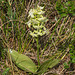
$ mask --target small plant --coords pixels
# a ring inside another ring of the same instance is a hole
[[[30,19],[27,23],[29,28],[31,29],[30,32],[29,32],[32,37],[36,40],[37,46],[37,53],[38,65],[40,65],[39,58],[39,46],[40,48],[38,41],[40,40],[38,39],[41,35],[42,36],[46,34],[49,33],[48,30],[49,29],[46,29],[44,25],[46,24],[44,23],[48,21],[49,20],[45,17],[43,17],[43,15],[45,11],[42,11],[43,8],[45,8],[37,5],[37,8],[33,9],[30,9],[28,18],[30,18]]]
[[[47,70],[48,68],[52,68],[59,63],[61,59],[57,57],[59,56],[59,54],[58,52],[55,56],[49,57],[51,58],[40,65],[39,56],[39,47],[40,49],[39,41],[39,37],[42,36],[47,35],[49,33],[48,29],[45,28],[45,22],[46,22],[49,20],[45,17],[43,17],[44,11],[41,10],[45,7],[38,6],[37,4],[37,8],[31,9],[30,9],[28,18],[30,18],[28,22],[26,23],[30,29],[29,33],[33,38],[33,40],[34,38],[37,44],[37,56],[38,64],[38,69],[36,64],[35,66],[35,62],[34,64],[33,62],[28,56],[21,54],[14,50],[11,50],[10,48],[10,52],[11,58],[14,63],[15,65],[16,63],[16,66],[23,70],[28,71],[26,72],[31,72],[31,73],[39,75],[44,74]]]

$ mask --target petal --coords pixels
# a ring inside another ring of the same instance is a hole
[[[42,7],[38,5],[37,4],[37,8],[42,9],[45,7]]]

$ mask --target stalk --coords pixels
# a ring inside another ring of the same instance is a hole
[[[38,36],[36,40],[37,46],[37,56],[38,66],[40,66],[39,54],[39,47]]]
[[[36,40],[37,48],[37,56],[38,66],[40,66],[39,53],[40,46],[39,43],[39,36],[42,36],[46,34],[47,31],[48,33],[48,29],[45,28],[44,23],[48,21],[48,19],[47,18],[43,16],[44,12],[42,9],[45,8],[38,5],[35,5],[37,6],[29,11],[29,16],[28,17],[30,20],[25,24],[27,24],[30,29],[31,27],[31,30],[29,32],[32,37]],[[40,0],[36,1],[38,2]]]

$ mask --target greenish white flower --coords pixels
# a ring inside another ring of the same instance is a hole
[[[46,12],[44,11],[38,11],[37,14],[40,14],[38,15],[43,14]]]
[[[39,24],[41,22],[37,21],[39,20],[33,19],[31,20],[33,24]]]
[[[45,32],[46,30],[46,28],[44,27]]]
[[[42,7],[38,5],[37,4],[37,9],[41,9],[40,10],[44,8],[45,7]]]
[[[35,26],[33,25],[34,28],[37,29],[43,28],[45,26]]]
[[[36,35],[35,33],[30,31],[30,35],[34,37],[37,37],[37,33]]]
[[[49,34],[49,30],[47,28],[45,32],[46,34],[47,36]]]
[[[41,36],[42,36],[42,33],[38,32],[37,34]]]
[[[42,15],[46,12],[41,10],[42,10],[44,7],[41,7],[41,6],[37,5],[37,8],[36,9],[30,9],[30,11],[29,11],[29,16],[28,17],[31,19],[26,23],[30,29],[31,28],[32,30],[30,30],[30,34],[32,37],[38,37],[38,36],[42,36],[48,33],[48,30],[45,28],[44,23],[48,21],[48,19]],[[34,30],[33,30],[34,29]],[[33,31],[32,30],[33,30]]]
[[[31,20],[30,20],[26,23],[30,29],[31,26]]]
[[[38,18],[39,21],[42,21],[46,19],[46,17],[41,17],[43,18]]]
[[[33,9],[32,8],[29,12],[29,16],[27,17],[34,17],[33,13]]]
[[[10,50],[9,50],[11,54],[12,52],[11,48]]]

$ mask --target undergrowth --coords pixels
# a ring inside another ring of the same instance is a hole
[[[75,74],[74,69],[75,71],[75,1],[73,0],[72,1],[68,0],[63,1],[63,0],[43,0],[7,0],[0,0],[0,63],[5,66],[4,68],[0,67],[0,74],[2,71],[3,75],[8,74],[14,74],[12,75],[21,74],[31,75],[34,73],[23,71],[17,67],[16,67],[12,61],[12,59],[10,53],[8,53],[10,49],[13,50],[17,51],[19,53],[27,56],[31,59],[32,59],[34,63],[38,66],[37,64],[40,63],[41,65],[42,66],[38,67],[37,74],[39,74],[39,73],[44,75],[49,74],[60,74],[62,75],[71,73],[73,75]],[[46,29],[48,29],[49,32],[45,32],[49,34],[47,35],[43,35],[39,37],[38,38],[39,41],[37,41],[30,35],[30,31],[36,30],[34,26],[32,29],[28,26],[27,22],[31,19],[29,17],[28,19],[29,11],[32,9],[36,8],[37,6],[38,5],[45,8],[42,10],[46,12],[42,15],[48,19],[47,22],[43,23]],[[39,47],[39,54],[37,58],[37,50]],[[60,69],[61,65],[62,63],[63,67],[61,68]],[[6,63],[6,65],[4,64],[2,64],[2,62]],[[61,70],[60,72],[59,69]],[[41,45],[38,45],[39,44]],[[17,69],[14,69],[15,68]]]

